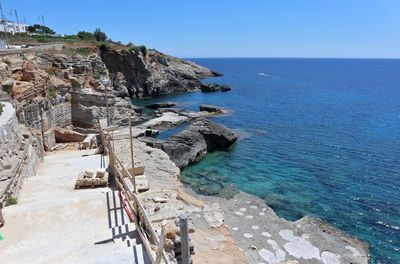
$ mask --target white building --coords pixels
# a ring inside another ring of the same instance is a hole
[[[18,33],[27,33],[27,29],[29,26],[28,24],[20,23],[18,24],[14,22],[5,20],[0,20],[0,32],[5,32],[13,34]]]

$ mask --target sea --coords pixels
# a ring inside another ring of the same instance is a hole
[[[228,153],[220,151],[209,153],[205,159],[182,170],[181,181],[199,193],[210,195],[222,195],[227,186],[261,197],[280,216],[290,220],[296,220],[307,215],[321,219],[368,243],[371,251],[371,263],[400,263],[400,60],[392,59],[297,59],[275,58],[239,58],[213,59],[189,59],[224,74],[224,77],[212,78],[204,81],[230,85],[233,91],[209,93],[195,92],[144,100],[141,104],[166,101],[177,102],[179,107],[198,111],[199,104],[211,104],[227,109],[229,113],[212,119],[238,132],[240,139]],[[160,138],[165,139],[185,128],[181,126],[161,133]]]

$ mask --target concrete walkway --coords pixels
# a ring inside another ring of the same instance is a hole
[[[0,244],[1,263],[150,263],[149,259],[137,233],[134,223],[130,222],[123,209],[116,191],[109,188],[86,189],[74,190],[74,183],[79,173],[87,168],[98,169],[105,163],[101,155],[91,155],[93,151],[63,151],[45,156],[44,161],[40,166],[37,175],[25,180],[17,205],[6,207],[4,211],[6,224],[0,231],[5,238]]]

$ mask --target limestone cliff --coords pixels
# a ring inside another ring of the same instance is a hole
[[[128,49],[101,49],[101,57],[110,73],[110,77],[113,82],[114,88],[118,91],[121,96],[140,97],[158,96],[181,92],[200,90],[202,85],[200,80],[209,77],[220,76],[220,74],[212,71],[204,67],[188,61],[169,56],[152,49],[140,49],[136,47]]]
[[[129,100],[121,97],[114,91],[107,69],[96,51],[92,50],[89,54],[82,55],[76,50],[67,49],[59,51],[27,53],[5,57],[0,62],[1,73],[0,78],[1,85],[0,100],[13,102],[19,122],[24,123],[41,131],[45,132],[53,127],[59,127],[83,130],[89,132],[97,129],[98,119],[106,116],[106,95],[109,108],[109,120],[117,124],[126,122],[126,114],[136,115]]]

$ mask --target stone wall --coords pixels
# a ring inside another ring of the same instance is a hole
[[[10,103],[0,103],[3,104],[3,112],[0,116],[0,173],[5,171],[11,169],[12,165],[11,164],[15,155],[16,155],[18,148],[17,150],[16,146],[20,146],[22,139],[21,131],[15,114],[15,110]]]
[[[29,105],[24,107],[19,113],[19,120],[24,123],[41,131],[46,131],[52,127],[65,127],[71,125],[71,104],[68,102],[64,102],[58,104],[54,106],[49,104],[46,111],[39,103],[33,103]]]
[[[10,103],[0,102],[4,105],[2,114],[0,114],[0,202],[10,196],[15,196],[18,192],[24,178],[35,175],[38,166],[43,156],[41,139],[36,134],[31,132],[31,129],[19,125],[16,115],[16,111]]]

